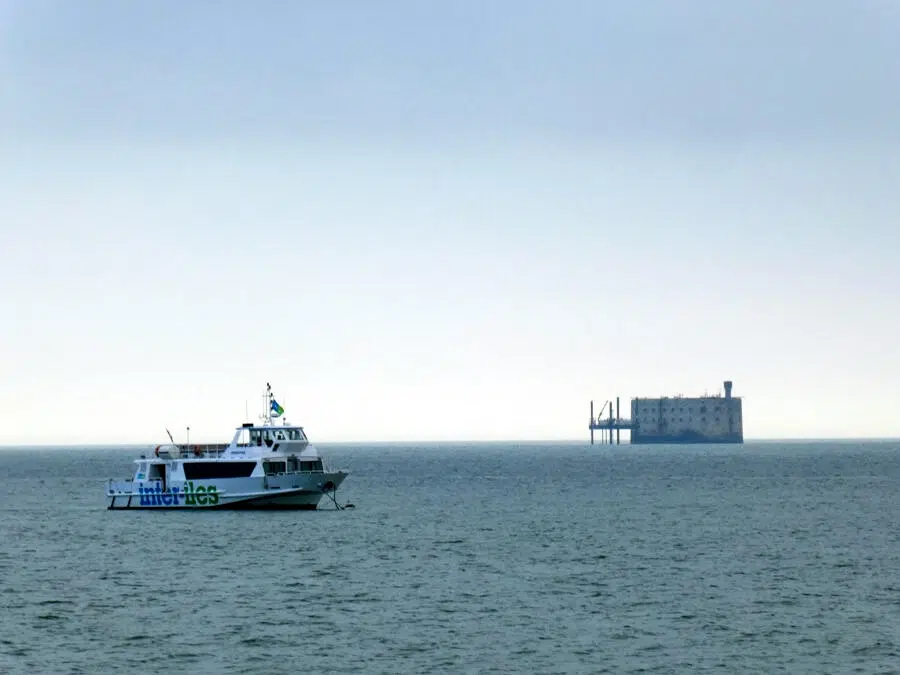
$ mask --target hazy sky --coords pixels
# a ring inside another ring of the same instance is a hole
[[[720,390],[725,378],[743,398],[746,437],[900,436],[900,5],[892,0],[651,1],[241,2],[6,0],[0,8],[0,444],[158,442],[190,425],[192,438],[227,439],[270,382],[290,421],[303,423],[314,440],[587,439],[588,401]]]

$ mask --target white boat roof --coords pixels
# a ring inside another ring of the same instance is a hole
[[[188,439],[183,443],[176,443],[169,432],[170,444],[164,444],[156,447],[155,457],[141,458],[153,460],[159,457],[164,450],[168,455],[176,450],[178,454],[170,458],[185,460],[197,459],[216,460],[231,460],[269,458],[276,459],[294,455],[301,459],[320,459],[317,449],[312,445],[302,425],[289,423],[283,415],[285,410],[275,399],[271,391],[271,387],[267,382],[267,389],[264,399],[263,411],[258,422],[245,422],[234,428],[234,434],[230,441],[216,443],[192,442]]]

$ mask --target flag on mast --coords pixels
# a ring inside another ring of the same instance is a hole
[[[284,409],[273,397],[271,400],[270,408],[272,412],[272,417],[280,417],[284,413]]]

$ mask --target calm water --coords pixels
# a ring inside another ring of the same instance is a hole
[[[356,510],[285,513],[219,512],[108,512],[103,497],[105,478],[130,475],[135,449],[0,449],[0,671],[14,673],[192,672],[229,673],[510,673],[766,672],[803,673],[897,672],[900,657],[900,443],[847,443],[651,448],[555,445],[320,446],[334,464],[352,470],[339,498],[356,503]]]

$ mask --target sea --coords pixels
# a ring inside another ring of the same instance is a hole
[[[327,462],[352,472],[338,493],[338,503],[355,505],[338,511],[329,500],[311,512],[107,511],[104,493],[107,478],[129,477],[139,448],[0,448],[0,669],[1,673],[418,673],[896,673],[900,668],[900,441],[773,442],[727,446],[616,446],[573,443],[321,444]]]

